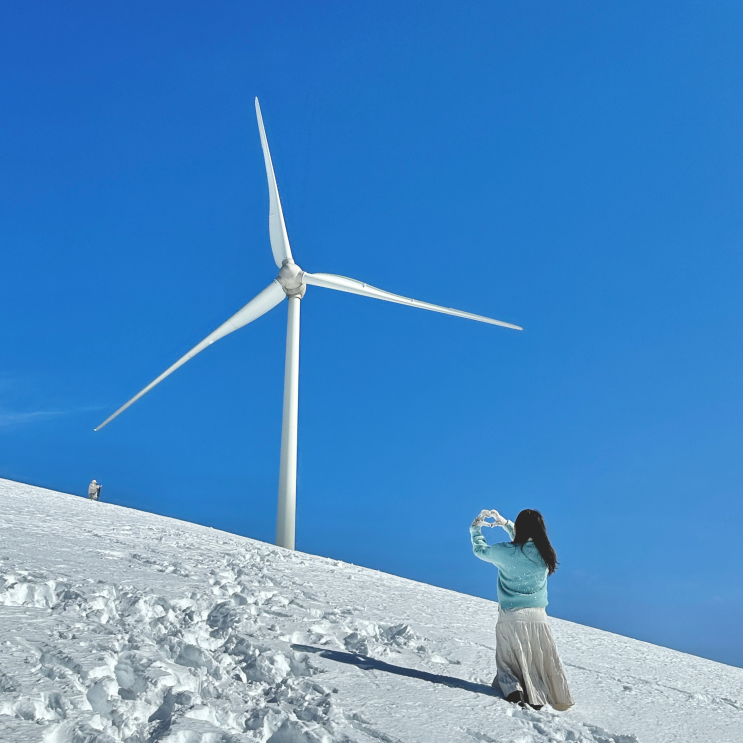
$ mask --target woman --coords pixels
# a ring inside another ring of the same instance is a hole
[[[515,523],[506,520],[496,511],[483,510],[472,524],[470,530],[474,553],[479,559],[494,563],[499,570],[497,589],[500,606],[496,628],[496,659],[497,673],[492,686],[499,686],[507,701],[538,708],[547,703],[557,710],[565,710],[574,704],[546,615],[547,597],[547,577],[555,572],[557,564],[556,554],[549,541],[543,517],[539,511],[527,509],[520,512]],[[502,526],[512,541],[488,545],[481,532],[482,526]],[[494,523],[484,520],[493,517]]]

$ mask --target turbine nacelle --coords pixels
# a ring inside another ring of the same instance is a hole
[[[304,295],[306,290],[306,285],[304,281],[305,273],[291,260],[287,258],[283,260],[279,273],[276,279],[283,289],[287,297],[297,297],[301,299]]]

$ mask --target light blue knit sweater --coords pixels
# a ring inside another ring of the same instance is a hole
[[[505,542],[488,545],[485,538],[482,534],[480,526],[472,526],[470,530],[474,554],[480,559],[495,564],[499,571],[497,589],[500,606],[505,609],[535,607],[546,607],[548,603],[547,594],[547,582],[548,570],[535,544],[531,541],[524,543],[522,552],[521,546],[509,542]],[[513,522],[508,521],[503,526],[512,540],[515,535]]]

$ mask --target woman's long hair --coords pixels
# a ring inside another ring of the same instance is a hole
[[[528,540],[532,539],[548,569],[548,574],[552,575],[556,570],[558,563],[555,552],[548,538],[545,523],[541,513],[537,510],[525,509],[519,513],[514,524],[515,530],[515,536],[512,543],[520,546],[523,552],[523,546]]]

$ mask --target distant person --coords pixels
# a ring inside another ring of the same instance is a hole
[[[557,710],[565,710],[574,704],[546,614],[547,598],[547,577],[555,572],[557,564],[556,554],[548,538],[543,517],[539,511],[527,509],[520,512],[514,523],[505,519],[495,510],[483,510],[473,522],[470,529],[474,554],[482,560],[493,563],[499,570],[497,588],[500,607],[496,627],[496,663],[497,673],[492,685],[500,688],[507,701],[523,706],[527,704],[537,710],[547,703]],[[512,541],[488,545],[480,530],[484,526],[502,526]],[[485,518],[494,518],[492,523]]]
[[[90,484],[88,488],[88,496],[90,500],[98,501],[100,496],[102,485],[97,483],[97,482],[94,478]]]

